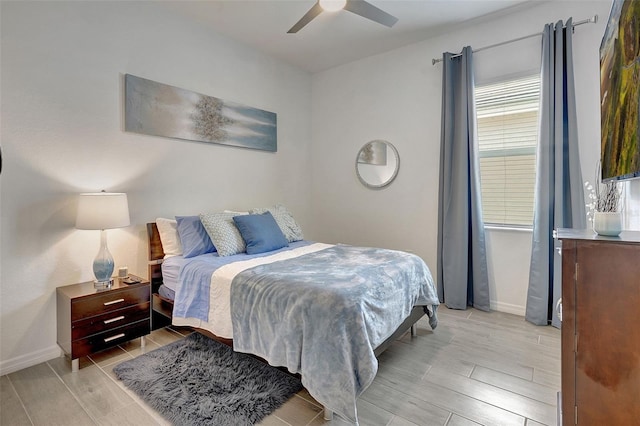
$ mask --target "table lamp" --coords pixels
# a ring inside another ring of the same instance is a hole
[[[101,230],[100,249],[93,263],[93,271],[95,276],[94,287],[99,288],[108,288],[113,284],[112,275],[114,268],[114,260],[107,247],[107,229],[117,228],[129,226],[130,222],[127,197],[126,193],[107,193],[103,191],[99,193],[80,193],[76,222],[76,228],[86,230]]]

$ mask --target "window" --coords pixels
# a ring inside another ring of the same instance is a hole
[[[536,152],[538,137],[538,115],[540,91],[540,76],[536,75],[487,85],[475,87],[477,117],[483,215],[485,223],[503,225],[532,226],[534,197]]]

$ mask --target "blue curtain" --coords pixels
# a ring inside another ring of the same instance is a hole
[[[441,150],[440,169],[438,248],[438,291],[440,299],[447,307],[455,309],[465,309],[470,306],[489,311],[490,304],[484,228],[482,216],[475,105],[472,48],[465,47],[460,56],[444,53]]]
[[[562,21],[545,26],[542,39],[540,134],[537,156],[532,253],[526,309],[526,319],[535,324],[560,326],[559,320],[554,313],[555,304],[561,296],[561,272],[560,243],[553,238],[553,230],[559,228],[586,228],[586,217],[583,184],[579,157],[572,52],[572,20],[568,19],[565,29]]]

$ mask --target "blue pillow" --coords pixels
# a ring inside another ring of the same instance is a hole
[[[184,258],[191,258],[203,254],[215,252],[216,250],[200,220],[199,216],[176,216],[177,226],[177,231],[182,245]]]
[[[288,242],[274,218],[270,212],[260,214],[241,215],[233,217],[234,222],[246,244],[246,250],[247,254],[257,254],[279,249],[288,246]]]

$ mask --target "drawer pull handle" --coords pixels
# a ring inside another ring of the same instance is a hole
[[[104,342],[107,343],[114,340],[124,337],[125,337],[125,335],[124,333],[120,333],[120,334],[107,338],[104,339]]]
[[[117,299],[112,301],[103,303],[104,306],[107,306],[115,304],[124,302],[126,300],[122,298],[121,299]]]
[[[103,320],[104,324],[108,324],[119,321],[125,319],[125,316],[120,316],[107,320]]]

